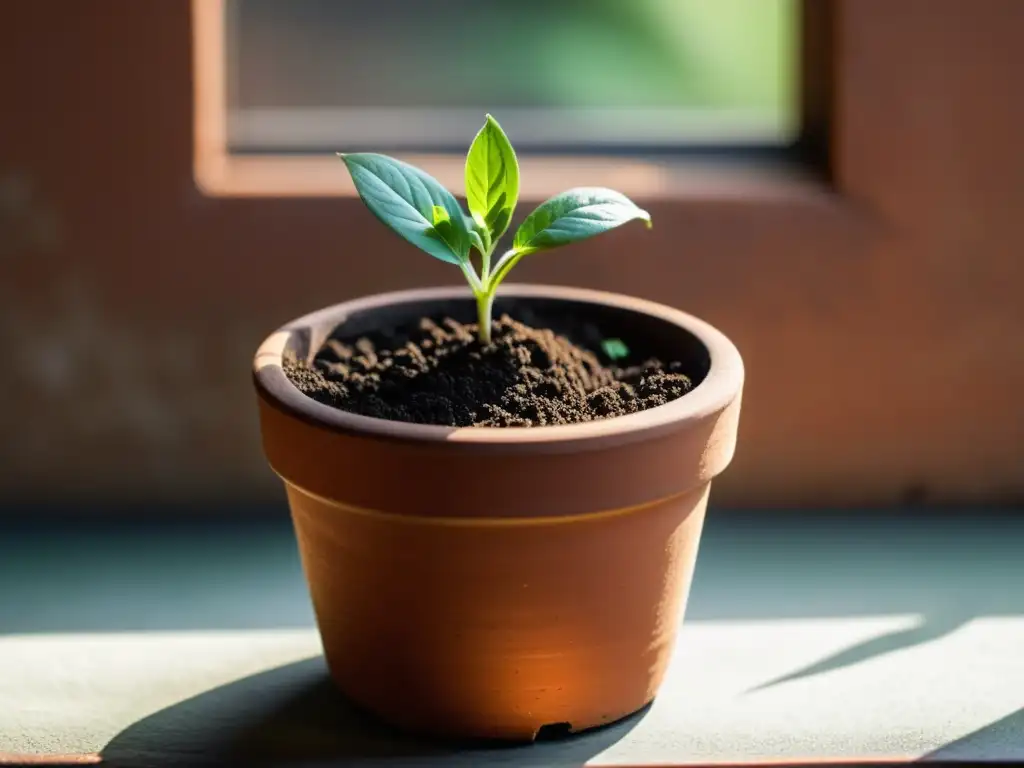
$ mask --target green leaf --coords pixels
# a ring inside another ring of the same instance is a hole
[[[420,169],[390,157],[374,153],[339,154],[350,173],[360,197],[372,213],[383,223],[407,241],[438,259],[458,265],[468,258],[471,240],[466,226],[465,215],[455,197],[435,179]]]
[[[515,153],[506,135],[494,118],[488,114],[484,125],[474,139],[468,153],[465,170],[466,195],[469,211],[479,227],[489,233],[491,242],[496,241],[507,229],[518,199],[519,189],[519,170]]]
[[[490,224],[491,229],[495,233],[491,238],[492,243],[498,239],[506,231],[511,220],[513,210],[509,208],[505,208],[500,211]]]
[[[575,188],[562,193],[544,202],[524,220],[515,234],[514,248],[518,253],[527,254],[560,246],[583,240],[615,228],[634,220],[643,220],[651,227],[651,216],[623,195],[610,189],[595,188]]]

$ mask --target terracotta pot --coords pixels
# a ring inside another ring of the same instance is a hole
[[[285,350],[307,360],[339,323],[355,333],[443,311],[473,317],[466,289],[442,288],[379,295],[334,306],[292,322],[269,337],[256,354],[254,371],[265,454],[285,486],[328,665],[337,684],[354,702],[399,727],[454,736],[532,740],[543,726],[575,731],[613,722],[642,708],[655,696],[668,664],[689,591],[711,479],[725,468],[734,452],[743,378],[741,355],[724,335],[696,318],[662,305],[611,294],[554,287],[506,286],[496,307],[568,312],[593,319],[602,329],[665,358],[684,361],[702,377],[692,392],[664,406],[628,416],[569,426],[525,428],[451,428],[394,422],[349,414],[303,396],[280,368]]]

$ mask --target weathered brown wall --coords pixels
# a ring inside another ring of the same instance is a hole
[[[1024,321],[1019,297],[1024,280],[1024,152],[1024,101],[1014,97],[1024,62],[1024,4],[1016,0],[849,0],[835,5],[832,137],[835,189],[809,182],[745,183],[703,197],[692,190],[644,200],[660,224],[641,240],[626,231],[518,268],[518,278],[618,290],[672,303],[704,316],[732,335],[746,357],[749,375],[738,457],[714,493],[717,504],[884,503],[923,493],[934,500],[998,500],[1019,497],[1024,485]],[[354,200],[341,198],[212,198],[199,193],[193,181],[190,9],[187,0],[36,0],[6,4],[0,39],[0,338],[6,355],[0,378],[0,498],[192,499],[257,498],[277,490],[260,457],[248,372],[250,355],[263,334],[308,309],[368,292],[455,281],[459,277],[432,259],[409,259]]]

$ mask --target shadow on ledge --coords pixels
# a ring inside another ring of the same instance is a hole
[[[977,762],[988,761],[997,762],[1012,761],[1016,762],[1024,761],[1024,708],[1023,708],[960,738],[924,756],[922,760],[926,762]]]
[[[952,615],[927,615],[918,625],[882,634],[855,644],[799,669],[751,688],[748,693],[755,692],[859,664],[893,652],[905,650],[944,638],[968,624],[974,617],[970,612]]]
[[[175,766],[297,765],[310,766],[407,765],[477,766],[495,764],[510,766],[579,766],[618,742],[640,722],[647,709],[614,724],[578,735],[532,744],[508,746],[491,742],[461,744],[405,735],[358,709],[338,692],[329,678],[322,656],[279,667],[223,685],[171,706],[133,724],[112,739],[102,753],[102,765],[112,768]]]

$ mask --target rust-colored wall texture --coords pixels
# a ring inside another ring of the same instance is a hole
[[[518,279],[618,290],[680,306],[719,325],[744,352],[749,374],[736,461],[712,494],[715,503],[751,505],[892,503],[905,499],[982,502],[1019,499],[1024,485],[1024,316],[1019,296],[1024,280],[1024,153],[1024,109],[1013,79],[1024,67],[1024,4],[1016,0],[860,0],[833,3],[828,49],[831,94],[815,81],[814,127],[829,126],[833,182],[744,185],[711,195],[658,193],[645,200],[659,224],[643,241],[626,232],[522,267]],[[261,460],[249,359],[262,336],[281,322],[311,309],[361,294],[458,280],[446,266],[427,258],[409,258],[352,198],[208,197],[193,182],[193,84],[190,4],[185,0],[36,0],[7,4],[0,30],[0,319],[0,501],[199,501],[280,498],[277,482]]]

